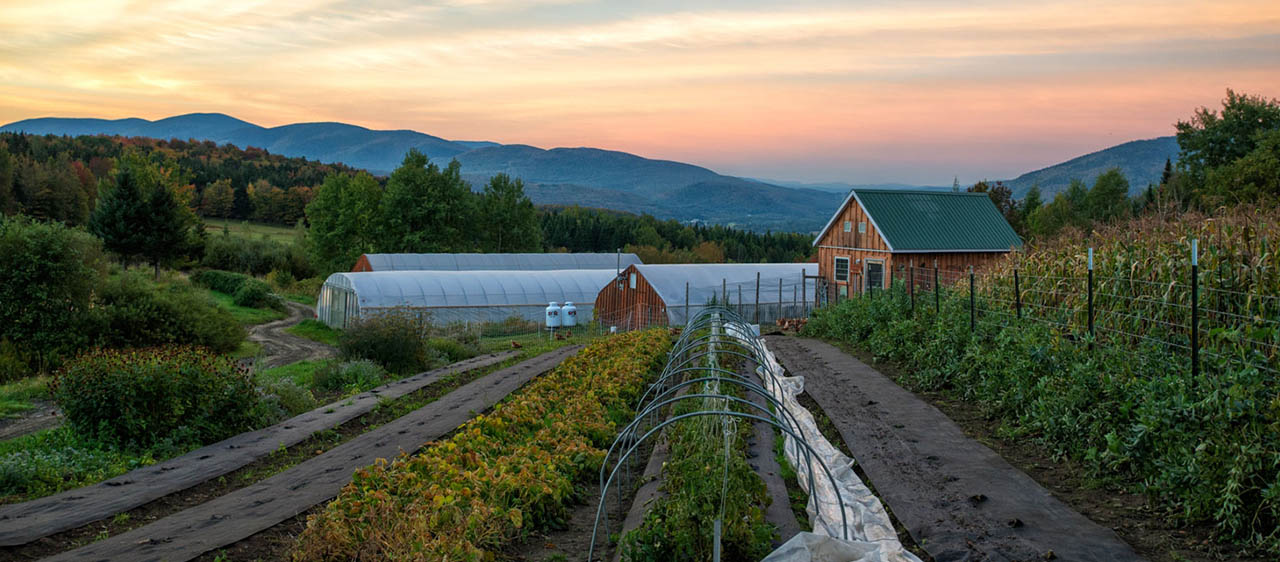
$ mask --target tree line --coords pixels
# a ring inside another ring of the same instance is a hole
[[[1192,209],[1209,212],[1219,208],[1241,205],[1274,205],[1280,197],[1280,100],[1238,93],[1228,89],[1220,111],[1202,107],[1196,110],[1191,118],[1176,124],[1176,138],[1180,149],[1177,164],[1167,160],[1160,182],[1147,186],[1135,196],[1130,196],[1130,183],[1119,168],[1112,168],[1099,175],[1091,187],[1080,179],[1073,179],[1066,190],[1045,201],[1038,185],[1033,186],[1022,200],[1013,199],[1011,190],[1000,182],[981,181],[966,190],[972,192],[985,192],[1015,230],[1025,238],[1046,238],[1055,236],[1069,227],[1087,231],[1096,223],[1110,223],[1150,213],[1179,213]]]

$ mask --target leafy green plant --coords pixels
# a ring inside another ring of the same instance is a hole
[[[369,360],[358,360],[331,364],[316,371],[313,376],[313,385],[316,389],[328,392],[349,391],[362,392],[376,387],[385,382],[388,376],[386,371],[378,364]]]
[[[237,306],[270,309],[281,311],[285,310],[284,302],[279,296],[273,293],[270,286],[266,283],[257,279],[248,279],[234,292],[233,301]]]
[[[246,281],[250,279],[249,275],[214,269],[198,271],[191,276],[191,280],[194,284],[214,290],[229,295],[234,295]]]
[[[78,435],[109,445],[131,450],[148,450],[156,447],[178,449],[212,442],[251,429],[269,420],[274,412],[264,408],[262,396],[248,372],[229,358],[191,347],[162,347],[126,351],[96,350],[77,357],[57,373],[50,388],[68,423]]]
[[[228,353],[235,350],[245,338],[245,331],[228,311],[215,305],[204,292],[195,290],[185,283],[177,282],[166,285],[157,285],[141,273],[133,272],[111,278],[103,286],[98,296],[98,303],[91,316],[96,326],[96,344],[118,348],[151,346],[165,344],[192,344],[206,347],[218,352]]]
[[[431,327],[425,320],[410,312],[393,311],[360,319],[349,324],[339,337],[339,347],[342,357],[347,360],[367,359],[378,363],[390,372],[403,374],[425,370],[434,362],[436,356],[426,344],[425,336]]]

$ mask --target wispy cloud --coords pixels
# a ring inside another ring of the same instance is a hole
[[[787,2],[727,8],[721,3],[687,2],[666,10],[659,3],[481,0],[419,2],[182,0],[162,3],[107,0],[84,3],[57,1],[0,4],[0,121],[48,114],[154,118],[191,110],[222,111],[268,125],[303,120],[343,120],[376,127],[414,128],[445,136],[553,145],[598,145],[708,164],[732,173],[821,179],[935,181],[957,175],[999,177],[1131,138],[1168,134],[1172,121],[1218,99],[1226,86],[1273,95],[1280,89],[1280,8],[1274,1],[1184,2],[1069,2],[1050,6],[1006,0],[977,3],[921,2],[866,6]]]

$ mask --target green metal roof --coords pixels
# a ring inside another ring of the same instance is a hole
[[[867,189],[853,189],[849,197],[856,199],[894,252],[963,251],[1003,251],[1023,246],[1021,240],[985,193]],[[824,236],[832,223],[828,223],[818,238]],[[848,198],[837,214],[849,203]]]

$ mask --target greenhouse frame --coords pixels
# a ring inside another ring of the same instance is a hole
[[[513,270],[527,271],[546,270],[576,270],[597,269],[619,271],[631,265],[643,263],[635,253],[421,253],[379,254],[362,254],[352,272],[383,271],[488,271]]]
[[[331,274],[322,286],[316,305],[316,319],[333,328],[344,328],[353,320],[400,310],[424,316],[434,325],[502,322],[512,317],[542,323],[549,302],[574,301],[583,324],[590,321],[597,293],[617,276],[613,269],[581,270],[521,271],[414,271],[343,272]]]

